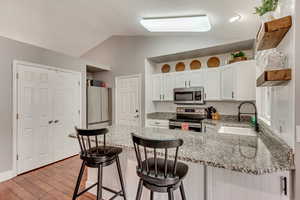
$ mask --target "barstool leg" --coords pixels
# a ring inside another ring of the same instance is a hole
[[[140,179],[137,192],[136,199],[136,200],[140,200],[141,198],[143,187],[143,181],[144,180]]]
[[[182,200],[186,200],[186,197],[184,189],[183,183],[182,181],[180,187],[180,191],[182,199]]]
[[[98,168],[98,177],[97,192],[97,200],[102,200],[102,187],[103,171],[103,167],[101,164]]]
[[[150,191],[150,200],[153,200],[154,198],[154,192],[152,191]]]
[[[168,191],[168,200],[174,200],[173,188],[169,188]]]
[[[119,177],[120,181],[123,194],[123,196],[124,200],[127,200],[126,195],[124,183],[121,169],[119,158],[119,156],[116,156],[116,161],[118,172]]]
[[[83,161],[81,167],[78,178],[77,177],[77,181],[73,195],[73,196],[72,200],[76,200],[77,196],[81,181],[84,171],[85,167],[85,161]]]

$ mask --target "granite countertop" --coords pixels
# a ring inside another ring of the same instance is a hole
[[[108,144],[125,148],[133,149],[130,132],[149,138],[160,139],[180,138],[185,141],[179,152],[179,160],[207,165],[208,166],[222,168],[250,174],[257,175],[282,171],[288,171],[294,169],[293,155],[290,147],[268,133],[260,133],[256,136],[243,136],[217,133],[217,129],[222,124],[228,124],[236,126],[247,126],[247,123],[240,123],[236,121],[224,120],[217,121],[209,120],[205,120],[204,123],[209,123],[216,126],[216,128],[210,128],[205,133],[201,133],[188,131],[153,128],[147,128],[124,126],[115,126],[109,127],[109,132],[107,135],[107,144]],[[71,138],[76,136],[71,134]]]

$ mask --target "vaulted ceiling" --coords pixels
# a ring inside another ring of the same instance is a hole
[[[257,16],[253,14],[253,7],[259,2],[256,0],[244,0],[240,1],[228,0],[0,0],[0,35],[9,38],[35,45],[74,56],[79,56],[108,38],[113,35],[145,35],[149,36],[162,35],[187,35],[211,37],[213,39],[241,38],[241,34],[246,39],[254,38],[256,32],[259,25]],[[143,17],[172,16],[191,15],[194,14],[208,14],[212,25],[212,31],[204,33],[174,33],[170,34],[162,33],[149,33],[139,24],[139,20]],[[230,23],[229,19],[236,14],[240,14],[242,18],[241,22]]]

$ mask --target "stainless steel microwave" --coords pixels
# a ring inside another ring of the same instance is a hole
[[[174,103],[177,104],[205,104],[204,97],[204,88],[202,87],[191,87],[189,88],[175,88],[174,91]]]

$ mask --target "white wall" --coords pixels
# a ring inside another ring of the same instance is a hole
[[[0,108],[0,154],[0,173],[12,169],[12,161],[13,157],[12,152],[12,87],[12,64],[14,59],[19,60],[46,65],[68,69],[79,71],[83,72],[83,80],[85,76],[85,62],[80,59],[68,56],[48,50],[23,43],[1,37],[0,38],[0,97],[1,101]],[[85,124],[85,98],[82,98],[83,104],[83,110],[82,115]],[[85,97],[85,90],[83,90],[83,97]]]
[[[294,125],[294,97],[295,79],[294,79],[284,86],[272,87],[271,90],[271,127],[272,131],[280,137],[292,147],[294,147],[295,126]],[[291,68],[294,72],[295,68],[295,55],[294,51],[295,47],[295,26],[293,26],[287,34],[283,40],[277,48],[277,50],[282,52],[288,56],[288,62],[286,67]],[[279,8],[276,13],[277,17],[281,17],[289,15],[294,15],[294,0],[282,0]],[[257,94],[258,99],[256,101],[259,108],[261,103],[258,95]],[[259,70],[262,70],[263,64],[258,62]],[[261,88],[257,88],[257,92],[261,90]],[[295,25],[295,17],[293,23]]]

